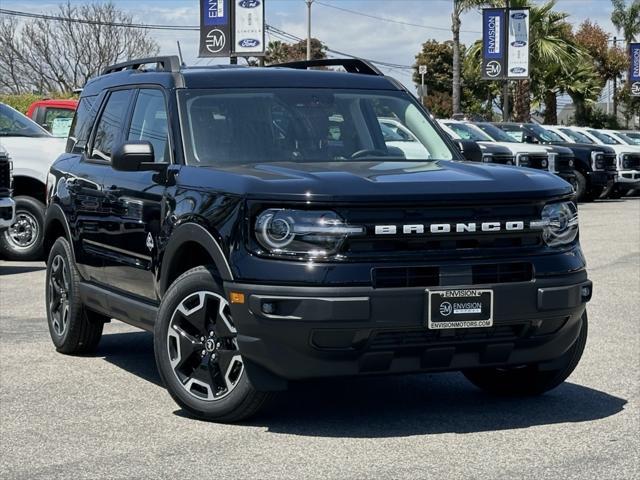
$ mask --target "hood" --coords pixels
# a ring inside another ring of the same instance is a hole
[[[549,152],[555,153],[563,155],[573,155],[573,151],[567,146],[554,144],[553,145],[549,144],[545,145],[543,145],[547,150]]]
[[[552,143],[549,145],[566,147],[570,149],[574,152],[580,152],[589,153],[595,151],[606,153],[615,153],[615,151],[608,146],[602,145],[583,143],[557,142],[559,143]]]
[[[562,179],[549,173],[531,169],[490,164],[449,161],[408,162],[347,162],[307,163],[281,162],[234,166],[223,168],[199,167],[182,167],[179,178],[181,184],[205,190],[222,191],[247,197],[266,200],[286,199],[302,201],[349,202],[379,202],[446,201],[538,199],[572,194],[572,187]]]
[[[522,143],[514,142],[500,142],[489,141],[485,142],[479,142],[477,143],[491,145],[496,145],[504,147],[514,154],[525,153],[546,153],[549,151],[543,146],[539,145]]]
[[[48,171],[52,163],[65,151],[66,139],[53,137],[0,137],[0,143],[8,152],[13,162],[14,176],[24,175],[36,178],[45,183]]]

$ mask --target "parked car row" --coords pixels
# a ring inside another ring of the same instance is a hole
[[[640,134],[636,131],[625,132],[578,127],[558,126],[546,126],[530,123],[505,123],[471,122],[456,120],[440,120],[440,125],[452,139],[474,141],[483,146],[500,146],[508,149],[508,153],[498,155],[487,153],[482,157],[482,162],[514,165],[550,171],[558,175],[573,185],[578,201],[587,201],[599,198],[618,198],[623,195],[640,192]]]

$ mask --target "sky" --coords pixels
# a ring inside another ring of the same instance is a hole
[[[453,0],[315,0],[312,9],[312,35],[333,49],[364,58],[412,66],[422,43],[430,39],[443,41],[452,39],[450,18]],[[118,7],[130,13],[136,22],[179,25],[198,25],[198,0],[113,0]],[[264,0],[266,8],[266,21],[273,26],[300,37],[306,37],[306,5],[304,0]],[[612,9],[610,0],[557,0],[556,9],[570,14],[569,21],[577,26],[587,19],[597,23],[613,35],[617,34],[609,18]],[[188,65],[218,63],[223,60],[197,59],[198,32],[179,32],[151,31],[151,35],[158,41],[162,54],[173,54],[177,53],[176,40],[180,41],[184,57]],[[2,8],[37,13],[55,11],[58,2],[45,0],[1,0]],[[463,15],[461,41],[468,45],[481,37],[481,13],[478,9]],[[393,76],[412,89],[411,71],[407,69],[382,69],[387,74]],[[331,5],[359,12],[363,14],[419,25],[415,26],[389,22],[332,8]],[[73,3],[88,3],[84,1],[73,0]]]

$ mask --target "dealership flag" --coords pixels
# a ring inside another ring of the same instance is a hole
[[[231,50],[231,13],[229,0],[200,0],[200,40],[199,57],[226,57],[230,56]]]
[[[483,27],[482,72],[483,79],[494,80],[505,78],[506,53],[505,42],[506,14],[506,9],[483,9]]]
[[[640,43],[629,43],[630,62],[629,79],[631,92],[632,96],[640,96]]]
[[[235,6],[234,13],[234,45],[233,50],[235,54],[242,56],[249,56],[264,55],[265,50],[264,39],[265,34],[264,13],[264,0],[233,0]]]
[[[507,76],[511,79],[529,79],[529,9],[508,9],[508,33],[507,40],[508,44],[507,49]]]

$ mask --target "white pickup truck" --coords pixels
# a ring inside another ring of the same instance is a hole
[[[13,223],[0,234],[0,257],[15,260],[33,260],[41,258],[44,233],[44,218],[46,181],[50,166],[59,155],[64,152],[66,139],[56,138],[27,117],[6,104],[0,103],[0,145],[9,152],[13,165],[13,198],[15,202],[15,218]]]

